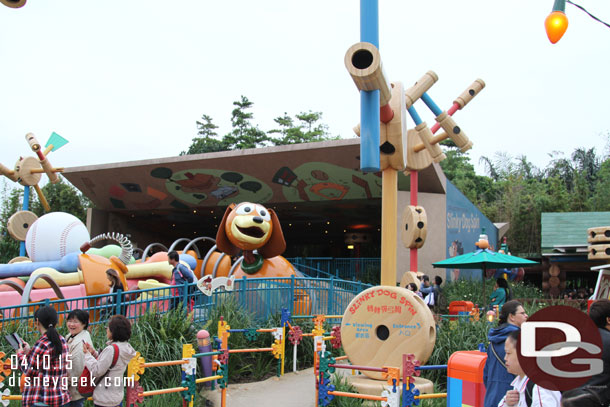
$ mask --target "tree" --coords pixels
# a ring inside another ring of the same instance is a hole
[[[60,177],[60,181],[55,184],[47,183],[42,189],[44,195],[50,207],[52,212],[64,212],[69,213],[75,216],[86,224],[86,216],[87,208],[92,206],[89,199],[85,197],[69,183],[65,182],[63,177]],[[39,216],[44,215],[45,211],[37,196],[33,201],[31,207],[32,212]]]
[[[2,189],[0,197],[1,208],[0,213],[0,264],[5,264],[13,258],[19,256],[19,243],[9,235],[7,224],[10,217],[22,208],[21,203],[23,192],[23,188],[15,188],[9,187],[8,183],[3,178],[2,183]]]
[[[268,134],[281,134],[279,138],[272,137],[270,141],[276,145],[281,145],[305,143],[335,139],[329,136],[326,124],[315,124],[322,119],[322,113],[309,111],[300,113],[294,116],[301,122],[297,125],[294,124],[294,120],[286,113],[282,116],[273,119],[281,128],[270,130]]]
[[[219,127],[212,122],[212,117],[204,114],[201,121],[197,121],[198,137],[192,138],[192,143],[187,151],[183,151],[180,155],[193,154],[239,149],[263,147],[270,144],[277,145],[282,145],[304,143],[336,139],[340,137],[331,137],[328,133],[328,128],[325,124],[321,123],[322,113],[309,111],[299,113],[293,118],[286,113],[274,119],[279,127],[266,133],[258,128],[258,126],[252,124],[253,114],[249,110],[254,105],[248,98],[242,95],[240,100],[233,102],[234,107],[231,118],[232,131],[220,139],[215,130]]]
[[[593,211],[610,211],[610,157],[601,164],[599,173],[598,174],[598,180],[595,185],[593,193],[589,200],[589,208]]]
[[[253,118],[253,114],[246,111],[253,106],[253,102],[249,101],[248,98],[242,95],[240,100],[232,103],[237,107],[232,112],[232,116],[231,121],[233,129],[231,132],[224,136],[223,140],[229,147],[229,149],[243,149],[261,147],[265,146],[269,138],[265,133],[256,126],[252,126],[250,122]]]
[[[203,114],[201,120],[196,122],[198,130],[199,137],[193,138],[191,145],[187,151],[183,151],[180,155],[191,154],[197,154],[222,151],[226,151],[228,147],[224,141],[217,138],[218,134],[214,131],[219,127],[212,122],[212,118],[210,116]]]

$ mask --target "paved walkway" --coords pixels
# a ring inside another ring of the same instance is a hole
[[[247,407],[270,406],[295,407],[311,407],[315,405],[315,384],[313,372],[313,367],[296,373],[287,373],[280,379],[273,377],[261,382],[246,383],[240,384],[229,384],[226,403],[227,407]],[[220,407],[220,393],[217,389],[216,391],[206,393],[207,399],[213,402],[213,407]]]

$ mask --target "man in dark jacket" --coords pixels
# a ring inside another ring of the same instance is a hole
[[[177,287],[172,288],[172,297],[170,301],[169,308],[170,310],[178,307],[178,305],[184,297],[183,287],[185,283],[194,283],[194,276],[191,270],[185,265],[180,263],[179,254],[175,251],[168,252],[168,262],[173,268],[172,285]],[[188,300],[189,310],[191,310],[192,306]]]
[[[610,404],[610,300],[606,299],[602,299],[594,302],[591,306],[589,312],[590,317],[598,327],[602,341],[602,348],[603,371],[590,379],[583,387],[584,388],[596,393],[599,397],[603,405],[606,406]]]

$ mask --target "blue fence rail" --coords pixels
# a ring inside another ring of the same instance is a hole
[[[210,312],[218,305],[230,299],[234,299],[245,309],[254,314],[257,319],[264,320],[281,311],[282,307],[289,308],[292,314],[308,315],[325,314],[342,314],[354,296],[371,285],[333,278],[302,278],[294,277],[288,278],[270,278],[242,279],[235,281],[233,291],[216,291],[210,296],[203,295],[197,288],[196,284],[139,290],[100,295],[66,299],[45,300],[17,306],[0,307],[1,331],[7,329],[9,325],[33,322],[33,315],[36,309],[43,305],[51,305],[58,311],[61,322],[71,310],[80,308],[90,312],[91,325],[104,324],[112,314],[120,313],[133,320],[148,312],[165,313],[173,307],[192,307],[194,321],[201,323],[207,321]]]
[[[287,258],[297,269],[305,274],[313,277],[315,270],[329,278],[332,274],[333,277],[349,280],[361,280],[370,275],[379,275],[381,265],[380,258],[344,258],[322,257],[310,257],[306,258],[296,257],[291,258]]]

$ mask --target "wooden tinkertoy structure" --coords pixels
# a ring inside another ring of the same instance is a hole
[[[27,133],[25,138],[31,149],[38,157],[20,157],[17,161],[13,170],[10,169],[0,163],[0,173],[11,180],[24,186],[24,194],[22,211],[15,213],[9,220],[8,229],[9,233],[12,237],[20,242],[20,256],[25,256],[25,239],[29,225],[33,224],[37,217],[35,214],[29,211],[29,198],[30,186],[34,188],[45,211],[50,212],[51,210],[47,201],[41,189],[38,184],[41,178],[42,173],[46,174],[50,182],[54,184],[60,181],[57,173],[63,172],[63,168],[59,168],[53,167],[47,157],[50,152],[55,151],[60,148],[68,142],[54,131],[50,137],[43,151],[40,144],[33,133]]]
[[[344,59],[346,67],[360,92],[361,102],[361,122],[355,129],[361,140],[361,170],[365,172],[382,171],[381,270],[381,286],[367,289],[354,298],[345,312],[341,327],[341,336],[345,352],[352,364],[374,366],[401,366],[402,354],[411,354],[423,364],[431,354],[435,343],[436,331],[433,315],[422,299],[403,287],[396,287],[397,253],[396,230],[397,220],[397,171],[405,171],[410,177],[410,205],[403,211],[401,236],[405,246],[410,249],[410,269],[415,274],[418,268],[417,251],[425,243],[427,228],[426,212],[417,202],[418,181],[417,172],[446,158],[438,144],[449,137],[463,151],[470,149],[472,144],[451,116],[463,107],[484,88],[484,82],[478,79],[455,100],[448,111],[442,111],[427,93],[439,77],[431,70],[406,91],[400,82],[390,82],[385,74],[378,47],[378,0],[361,1],[360,19],[361,41],[349,48]],[[360,393],[378,395],[384,385],[382,372],[368,370],[362,372],[369,378],[365,380],[354,378],[352,383]],[[421,118],[413,105],[421,99],[435,116],[436,124],[430,129]],[[432,383],[415,383],[423,391],[431,391]],[[407,130],[407,112],[416,124],[415,128]],[[445,131],[441,135],[433,136],[441,128]]]

